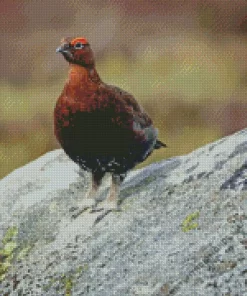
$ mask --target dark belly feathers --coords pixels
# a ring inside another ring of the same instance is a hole
[[[114,117],[111,110],[97,110],[90,112],[77,112],[70,116],[70,122],[68,126],[64,126],[61,121],[56,123],[57,135],[63,148],[70,158],[79,164],[83,168],[92,171],[103,170],[111,172],[122,173],[132,168],[138,163],[144,160],[151,152],[156,142],[156,131],[151,124],[148,128],[143,128],[131,118],[126,117],[124,113]]]

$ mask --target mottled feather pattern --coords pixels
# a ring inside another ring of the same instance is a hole
[[[106,172],[112,173],[113,181],[109,200],[113,200],[117,189],[122,181],[127,172],[137,164],[143,161],[151,154],[154,149],[160,148],[165,145],[157,139],[158,132],[153,126],[151,118],[148,115],[138,103],[132,95],[118,87],[106,84],[100,78],[96,70],[93,53],[90,46],[85,38],[78,38],[72,39],[65,38],[57,51],[63,54],[64,58],[68,61],[70,66],[68,79],[58,100],[54,112],[54,118],[55,134],[62,147],[69,157],[74,161],[83,169],[92,172],[92,192],[94,192],[99,185],[101,180]]]

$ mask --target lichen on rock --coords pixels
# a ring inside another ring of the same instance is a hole
[[[10,226],[5,233],[4,237],[2,239],[2,246],[0,249],[0,281],[2,281],[5,277],[5,275],[11,265],[14,255],[14,251],[16,250],[17,246],[16,239],[15,239],[18,232],[18,228],[15,226]]]

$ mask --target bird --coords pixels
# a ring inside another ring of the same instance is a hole
[[[101,201],[103,210],[108,211],[119,210],[119,195],[120,187],[129,171],[142,162],[155,150],[167,146],[158,139],[158,129],[154,127],[151,118],[143,108],[130,93],[118,87],[103,82],[96,69],[94,54],[89,43],[86,38],[82,37],[71,38],[70,36],[62,39],[60,46],[56,50],[57,53],[61,53],[65,59],[69,64],[69,72],[68,77],[61,94],[58,98],[54,111],[54,132],[58,141],[65,152],[82,170],[90,172],[92,180],[92,185],[87,195],[84,199],[84,204],[87,208],[95,206],[97,193],[100,187],[102,180],[106,173],[110,173],[112,179],[109,193],[105,201]]]

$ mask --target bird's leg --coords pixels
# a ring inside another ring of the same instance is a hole
[[[101,210],[103,210],[103,213],[100,214],[95,221],[95,225],[96,224],[102,220],[107,214],[113,211],[118,211],[120,210],[118,202],[120,201],[118,199],[119,195],[120,187],[126,175],[127,174],[113,174],[112,177],[112,183],[110,188],[110,192],[108,196],[105,201],[101,204]]]
[[[127,174],[113,174],[112,177],[112,183],[111,185],[109,194],[103,204],[104,209],[109,210],[119,210],[119,206],[118,204],[119,200],[118,200],[120,189],[120,187],[126,175]]]
[[[89,199],[95,199],[95,196],[102,182],[102,179],[104,175],[104,173],[95,172],[93,173],[92,174],[92,183],[90,191],[88,193],[86,198]]]
[[[96,205],[96,198],[95,198],[99,188],[102,182],[102,179],[105,173],[99,172],[93,172],[92,175],[92,183],[91,188],[87,195],[86,196],[79,205],[79,208],[77,212],[73,214],[73,216],[71,217],[75,218],[81,214],[83,212],[89,208],[94,208]]]
[[[113,208],[117,208],[118,199],[120,188],[121,183],[120,176],[121,175],[114,175],[113,173],[112,177],[112,181],[110,189],[110,192],[106,200],[106,204],[107,202],[110,206],[111,204]]]

